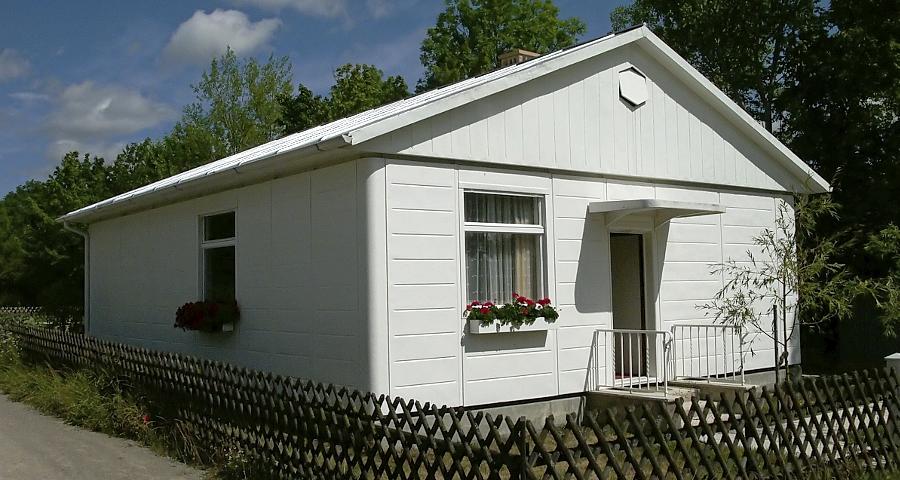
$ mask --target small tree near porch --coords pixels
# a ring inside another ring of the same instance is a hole
[[[723,286],[710,302],[697,306],[717,322],[741,328],[744,339],[750,334],[761,334],[773,341],[777,382],[781,379],[781,370],[787,370],[789,357],[788,350],[801,325],[815,328],[835,319],[845,319],[851,315],[854,299],[868,288],[866,284],[851,277],[842,264],[835,260],[838,249],[838,239],[833,237],[815,242],[807,241],[814,230],[817,221],[824,216],[835,217],[836,206],[827,195],[813,197],[796,194],[794,211],[786,201],[779,201],[774,229],[767,228],[753,238],[756,253],[749,248],[744,259],[729,258],[726,262],[711,265],[711,272],[723,278]]]

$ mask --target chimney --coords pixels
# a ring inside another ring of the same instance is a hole
[[[522,63],[540,56],[540,54],[522,49],[512,49],[499,55],[499,59],[500,69],[508,66]]]

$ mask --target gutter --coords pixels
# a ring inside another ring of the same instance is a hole
[[[84,290],[83,295],[84,299],[83,316],[85,334],[89,333],[90,321],[90,237],[88,232],[80,230],[71,226],[67,221],[62,221],[63,228],[68,231],[76,234],[82,237],[84,241]]]

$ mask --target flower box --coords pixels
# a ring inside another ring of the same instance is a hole
[[[483,325],[480,320],[468,320],[468,330],[470,334],[486,334],[545,331],[549,330],[550,325],[544,317],[537,317],[533,323],[529,324],[523,324],[517,327],[511,324],[501,324],[499,320],[494,320],[493,324]]]
[[[554,323],[559,316],[557,309],[552,305],[550,298],[545,298],[535,301],[526,297],[513,293],[513,302],[497,305],[490,301],[482,302],[475,300],[466,306],[466,319],[468,323],[468,331],[472,334],[485,334],[543,331],[549,330],[549,324]]]
[[[208,333],[221,333],[233,332],[235,328],[235,322],[239,319],[240,311],[236,302],[223,302],[202,301],[198,302],[188,302],[177,309],[175,327],[188,331],[196,331]]]

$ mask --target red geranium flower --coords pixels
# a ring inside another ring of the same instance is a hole
[[[551,303],[551,301],[550,299],[545,297],[537,302],[539,304],[542,306],[545,306]]]
[[[488,314],[490,312],[490,308],[486,307],[483,307],[480,309],[480,313],[484,314]]]

